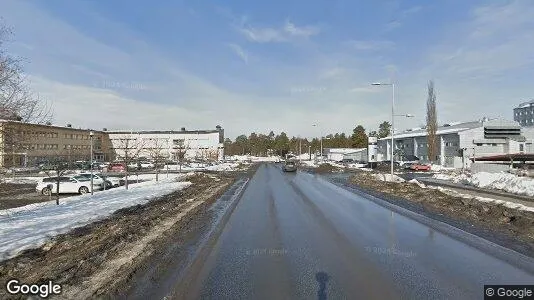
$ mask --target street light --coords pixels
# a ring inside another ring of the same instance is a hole
[[[323,139],[322,132],[319,134],[321,134],[320,143],[320,149],[321,161],[323,158]],[[316,124],[312,124],[312,127],[318,127],[318,125]]]
[[[391,128],[392,126],[391,135],[391,179],[393,182],[394,168],[394,161],[393,157],[394,153],[393,147],[394,149],[394,119],[395,113],[394,115],[395,95],[395,84],[393,83],[384,83],[376,82],[371,84],[371,85],[378,86],[391,86],[392,88],[392,96],[391,117]]]
[[[89,134],[90,136],[90,155],[91,155],[90,159],[90,163],[91,181],[91,195],[95,194],[94,193],[93,188],[93,140],[94,132],[92,131],[91,130]],[[105,180],[104,182],[104,187],[105,185]]]

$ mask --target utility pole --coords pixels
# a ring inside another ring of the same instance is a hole
[[[91,183],[91,195],[95,194],[94,193],[93,182],[93,145],[93,140],[94,132],[92,131],[90,131],[90,144],[91,142],[90,148],[90,152],[91,158],[90,156],[90,161]],[[104,179],[104,187],[106,183]]]

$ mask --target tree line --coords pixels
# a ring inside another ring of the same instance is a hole
[[[226,137],[224,144],[226,155],[250,155],[259,156],[278,155],[283,156],[288,153],[314,153],[320,150],[321,141],[319,137],[310,139],[297,137],[294,136],[290,137],[284,131],[276,135],[272,130],[267,134],[253,132],[248,135],[242,134],[236,137],[234,141]],[[358,125],[353,129],[352,134],[348,135],[344,132],[327,134],[323,138],[323,148],[367,148],[369,136],[375,136],[379,138],[387,137],[390,134],[391,126],[390,122],[384,121],[379,126],[378,131],[370,131],[368,134],[362,125]]]

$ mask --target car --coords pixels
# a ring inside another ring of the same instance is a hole
[[[282,168],[284,172],[293,172],[297,171],[297,165],[295,161],[286,161],[283,166]]]
[[[126,172],[126,164],[124,163],[120,163],[121,162],[117,163],[110,163],[107,168],[109,172]]]
[[[410,169],[416,171],[429,171],[431,170],[431,166],[426,164],[417,163],[410,165]]]
[[[68,194],[72,193],[85,194],[90,193],[90,181],[86,178],[82,177],[78,179],[72,177],[60,176],[59,179],[59,194]],[[36,186],[36,191],[44,195],[49,195],[57,193],[57,185],[58,177],[51,177],[47,178],[43,178]],[[100,190],[102,187],[94,185],[93,190]]]
[[[143,162],[141,162],[140,165],[142,169],[151,169],[155,168],[155,164],[147,161]]]
[[[108,189],[112,187],[112,183],[108,180],[104,179],[102,175],[100,174],[93,174],[93,185],[97,185],[102,187]],[[91,176],[91,174],[89,173],[81,173],[73,177],[77,179],[82,179],[82,177],[88,179],[90,182]],[[106,185],[104,187],[104,181]]]

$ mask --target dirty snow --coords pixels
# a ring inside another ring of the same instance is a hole
[[[7,177],[2,181],[6,183],[19,184],[35,184],[40,181],[47,176],[41,176],[37,177],[17,177],[13,178],[11,177]]]
[[[468,199],[474,199],[479,201],[493,204],[498,205],[502,205],[506,207],[519,210],[526,211],[534,212],[534,206],[528,206],[518,203],[507,201],[494,199],[485,197],[474,196],[467,194],[460,193],[456,191],[441,187],[431,187],[432,189],[436,189],[447,194]]]
[[[416,184],[421,188],[426,188],[426,185],[422,183],[415,179],[412,179],[407,182],[410,183]]]
[[[448,180],[456,183],[460,183],[477,187],[493,189],[505,191],[507,192],[521,195],[534,196],[534,178],[520,177],[513,174],[503,172],[499,173],[494,173],[480,172],[472,175],[468,174],[451,175],[439,174],[435,174],[433,178],[444,180]]]
[[[379,180],[389,182],[400,182],[398,183],[405,182],[405,180],[404,179],[396,175],[391,176],[391,174],[387,174],[383,173],[384,174],[372,174],[373,177]]]
[[[177,182],[172,179],[165,179],[159,182],[150,181],[132,185],[129,190],[121,189],[113,189],[97,193],[93,196],[89,195],[82,195],[65,198],[60,200],[60,205],[55,205],[55,201],[32,204],[26,206],[0,211],[0,257],[0,261],[16,256],[22,250],[39,247],[52,237],[67,232],[73,228],[80,227],[106,217],[119,209],[145,203],[155,198],[189,186],[191,182]]]

